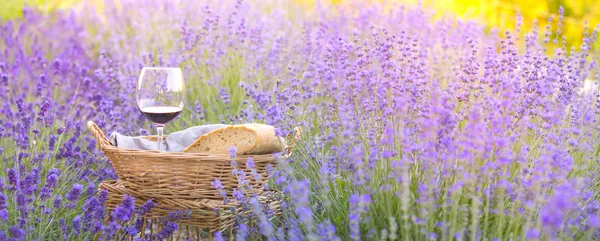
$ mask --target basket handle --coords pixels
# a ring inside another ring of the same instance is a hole
[[[101,149],[105,149],[103,148],[110,145],[109,141],[104,134],[100,128],[92,121],[88,121],[87,124],[88,129],[94,136],[100,148]]]
[[[286,158],[292,155],[295,144],[301,139],[302,135],[302,129],[300,126],[296,126],[298,127],[295,127],[293,133],[288,134],[288,139],[292,138],[291,139],[290,143],[285,149],[285,153],[283,156]]]

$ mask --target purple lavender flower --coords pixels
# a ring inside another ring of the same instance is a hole
[[[102,189],[100,192],[99,196],[98,194],[98,199],[100,203],[104,204],[106,202],[108,194],[108,191],[106,189]]]
[[[67,200],[71,201],[72,202],[78,199],[81,193],[83,186],[80,184],[73,184],[72,188],[66,196]]]
[[[72,224],[73,232],[76,236],[78,234],[81,228],[81,217],[79,214],[72,219]]]
[[[116,207],[112,213],[112,217],[119,220],[124,222],[130,220],[132,216],[135,209],[135,198],[131,196],[127,195],[125,195],[121,204]]]
[[[49,170],[48,173],[45,186],[51,189],[55,188],[59,173],[58,169],[54,168],[53,168]]]
[[[53,206],[56,209],[61,208],[62,204],[62,197],[60,196],[55,195],[54,197]]]
[[[592,214],[588,217],[587,224],[588,226],[593,229],[596,229],[600,227],[600,219],[597,214]]]
[[[7,174],[7,178],[8,182],[9,190],[16,190],[16,188],[18,184],[17,174],[15,170],[12,168],[10,168],[6,170]]]
[[[56,140],[57,137],[55,135],[51,134],[49,137],[48,142],[48,150],[54,150],[55,146]]]
[[[248,236],[248,226],[245,224],[243,223],[239,224],[239,225],[236,230],[235,237],[236,240],[246,240]]]
[[[87,199],[82,208],[84,212],[84,218],[85,222],[89,222],[93,219],[99,219],[104,218],[104,208],[102,203],[100,203],[96,197],[91,197]]]
[[[22,192],[18,192],[16,196],[16,200],[17,206],[21,211],[22,212],[26,211],[27,207],[27,200],[26,195]]]
[[[246,162],[246,168],[250,169],[254,169],[256,167],[252,157],[248,157],[247,161]]]
[[[0,194],[0,209],[6,209],[8,206],[7,202],[7,198],[1,191]]]
[[[534,239],[538,239],[540,236],[540,231],[536,229],[531,229],[527,231],[526,238],[529,239],[533,240]]]
[[[205,116],[204,115],[204,111],[198,100],[196,100],[194,104],[195,106],[195,110],[198,115],[198,119],[203,120],[204,120]]]
[[[39,121],[43,121],[44,118],[46,113],[49,109],[51,106],[51,102],[49,99],[45,99],[47,100],[44,100],[37,115],[36,120]]]
[[[139,215],[142,216],[149,212],[151,209],[155,207],[155,205],[152,199],[148,199],[145,204],[144,204],[135,212]]]
[[[350,237],[353,240],[361,240],[360,225],[360,215],[356,213],[350,213],[348,219],[349,219]]]
[[[230,102],[230,96],[228,92],[225,88],[220,88],[219,92],[222,102],[228,106],[229,106]]]
[[[113,220],[107,225],[103,225],[102,227],[102,231],[103,239],[108,240],[112,238],[114,236],[115,232],[121,229],[121,225],[115,220]]]
[[[246,199],[244,192],[237,188],[234,188],[232,194],[235,200],[241,203],[244,203]]]
[[[211,184],[217,191],[220,191],[220,195],[223,199],[223,203],[225,204],[229,203],[229,199],[226,191],[224,188],[224,187],[219,179],[215,179]]]
[[[0,209],[0,220],[4,221],[5,222],[7,221],[9,217],[8,210],[4,209]]]
[[[331,241],[341,240],[340,238],[336,236],[336,228],[329,220],[325,220],[324,222],[318,225],[318,233],[322,240],[333,240]]]
[[[164,225],[164,227],[157,235],[157,240],[162,240],[172,236],[174,233],[178,228],[178,226],[176,222],[167,221]]]
[[[14,239],[18,240],[23,239],[25,235],[24,231],[20,228],[16,226],[11,226],[10,229],[10,233],[13,238]]]
[[[89,196],[94,196],[96,192],[96,188],[94,184],[92,183],[90,183],[86,189],[86,196],[91,197]]]
[[[211,181],[211,185],[216,189],[219,190],[224,188],[220,180],[219,179],[215,179],[212,183]]]
[[[237,155],[236,156],[237,148],[235,147],[229,147],[229,155],[231,159],[235,159]]]
[[[250,199],[250,204],[252,208],[254,214],[258,217],[258,221],[260,230],[260,233],[264,236],[269,237],[273,235],[274,230],[273,225],[269,222],[269,218],[267,216],[262,210],[258,198],[254,197]]]
[[[217,241],[225,241],[225,240],[222,233],[220,231],[216,231],[218,232],[215,232],[214,236],[214,240]]]

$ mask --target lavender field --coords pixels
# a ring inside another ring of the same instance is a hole
[[[283,1],[196,1],[122,0],[116,5],[107,0],[102,10],[83,3],[66,10],[45,14],[26,8],[22,18],[0,21],[0,240],[125,240],[146,232],[138,220],[153,206],[153,202],[136,209],[134,198],[128,197],[110,214],[104,208],[107,192],[97,193],[99,182],[118,178],[84,124],[91,119],[106,133],[117,131],[129,135],[154,135],[155,129],[138,111],[133,92],[142,66],[181,66],[187,86],[187,103],[180,117],[165,128],[167,133],[202,124],[259,122],[276,126],[280,135],[288,135],[296,125],[305,130],[291,157],[280,161],[278,168],[270,171],[269,189],[281,190],[282,214],[278,216],[244,191],[248,186],[240,186],[234,197],[253,214],[242,216],[232,233],[217,233],[214,239],[257,240],[600,240],[600,104],[598,90],[600,52],[595,48],[597,28],[586,28],[581,46],[569,49],[562,34],[562,11],[546,26],[538,26],[531,32],[496,30],[488,31],[477,22],[466,22],[449,15],[438,20],[431,10],[414,5],[363,3],[319,5],[309,9]],[[165,227],[152,239],[167,239],[180,227],[175,220],[164,219]],[[239,180],[254,178],[253,173],[237,173]],[[522,26],[522,18],[511,20]]]

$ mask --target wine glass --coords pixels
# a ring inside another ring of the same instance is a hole
[[[136,90],[136,100],[139,110],[146,118],[154,123],[157,129],[158,137],[158,151],[162,152],[163,129],[166,124],[176,118],[181,112],[184,106],[185,90],[185,84],[183,78],[182,72],[180,68],[164,67],[143,67],[140,74]]]

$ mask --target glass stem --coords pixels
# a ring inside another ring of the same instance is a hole
[[[163,133],[164,125],[160,124],[156,124],[157,131],[158,135],[158,151],[161,152],[162,152]]]

